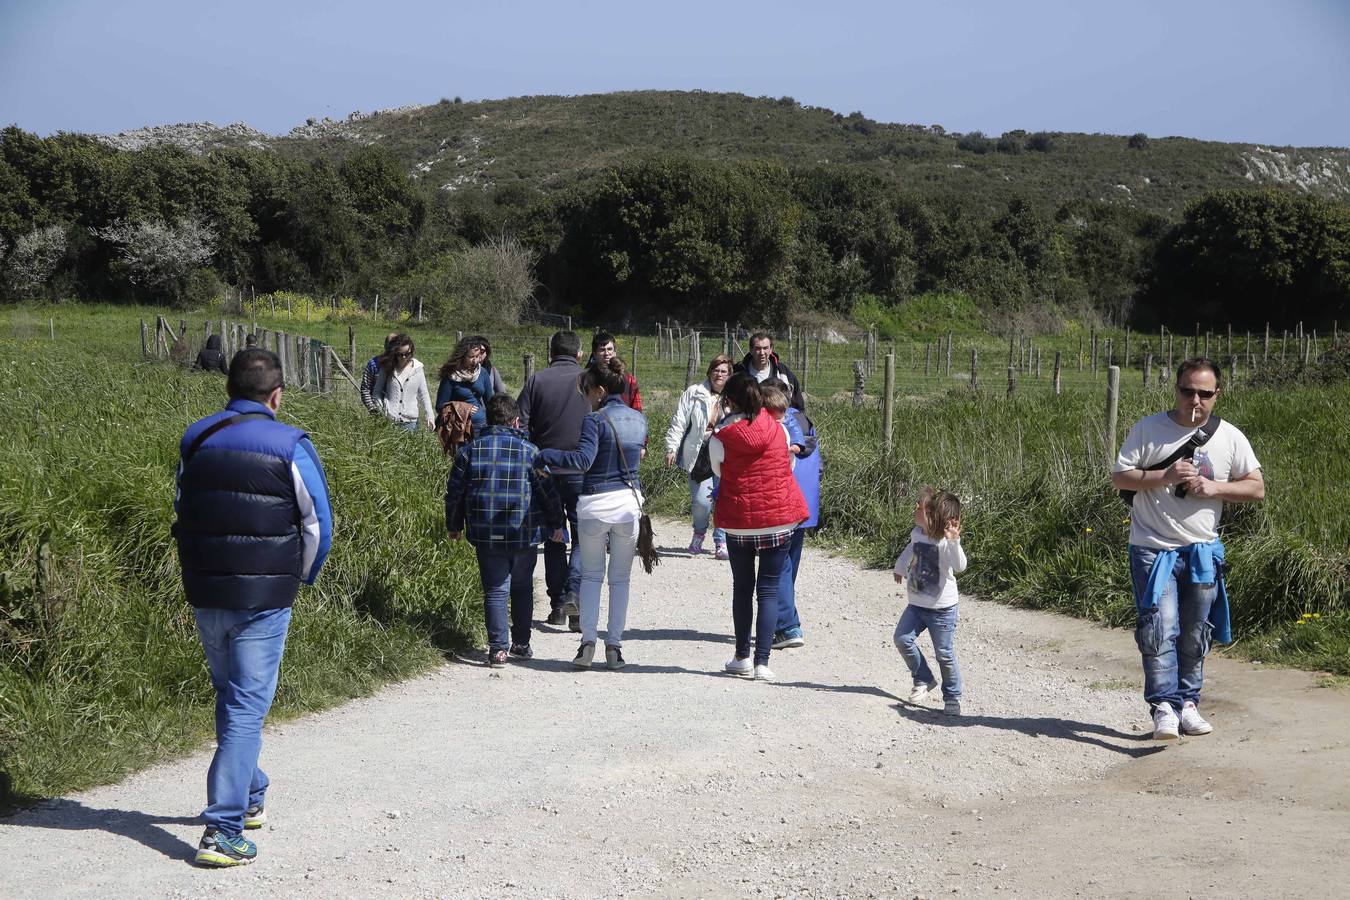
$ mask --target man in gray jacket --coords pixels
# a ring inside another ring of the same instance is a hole
[[[521,428],[527,431],[530,441],[542,450],[551,449],[570,451],[577,450],[583,420],[591,411],[590,404],[578,389],[581,343],[577,334],[571,331],[559,331],[550,338],[550,365],[527,379],[518,400]],[[572,631],[580,631],[578,592],[580,585],[580,556],[576,553],[577,501],[582,486],[582,474],[579,470],[551,469],[555,486],[565,509],[569,532],[569,546],[550,541],[545,543],[544,557],[546,586],[551,608],[546,623],[557,626],[567,624]]]

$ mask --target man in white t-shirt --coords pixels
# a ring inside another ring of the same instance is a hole
[[[1258,462],[1245,435],[1226,420],[1207,428],[1220,388],[1221,368],[1207,358],[1183,361],[1177,372],[1175,408],[1139,420],[1129,432],[1113,468],[1112,487],[1135,492],[1131,509],[1130,566],[1137,612],[1136,639],[1143,658],[1145,698],[1152,710],[1155,740],[1176,739],[1180,733],[1199,735],[1213,730],[1198,711],[1204,660],[1212,639],[1230,641],[1227,598],[1223,579],[1224,551],[1217,534],[1223,503],[1259,502],[1264,496],[1264,482]]]

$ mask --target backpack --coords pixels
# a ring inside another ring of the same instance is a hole
[[[446,454],[453,456],[461,446],[470,441],[473,435],[472,416],[473,405],[463,401],[450,401],[442,406],[437,417],[436,434]]]

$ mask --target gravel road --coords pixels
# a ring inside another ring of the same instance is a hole
[[[773,654],[774,684],[737,680],[719,671],[730,654],[730,575],[725,563],[672,550],[651,577],[636,570],[623,672],[573,670],[574,634],[538,626],[534,660],[494,671],[476,661],[458,662],[323,714],[267,728],[262,760],[273,781],[257,864],[225,872],[192,867],[210,747],[103,788],[56,800],[0,821],[0,895],[217,897],[223,891],[245,896],[796,897],[947,896],[1345,896],[1350,870],[1340,843],[1350,831],[1350,692],[1319,686],[1318,676],[1212,658],[1205,709],[1216,732],[1162,746],[1149,741],[1132,636],[1064,618],[963,598],[956,645],[965,680],[964,717],[946,717],[935,699],[918,708],[899,702],[910,682],[890,639],[904,600],[889,574],[808,549],[797,589],[808,645]],[[681,545],[687,526],[661,521],[658,535]]]

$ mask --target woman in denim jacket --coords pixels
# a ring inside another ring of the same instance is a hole
[[[626,406],[622,394],[626,381],[623,364],[615,358],[606,365],[592,364],[583,372],[578,387],[596,410],[584,418],[576,451],[542,450],[535,464],[584,471],[581,493],[577,505],[578,552],[581,556],[580,612],[582,640],[573,663],[580,668],[590,668],[597,638],[601,585],[605,577],[606,547],[608,551],[609,602],[605,657],[607,669],[619,669],[625,664],[621,647],[628,606],[630,576],[637,541],[642,499],[638,470],[647,439],[647,423],[643,414]]]

